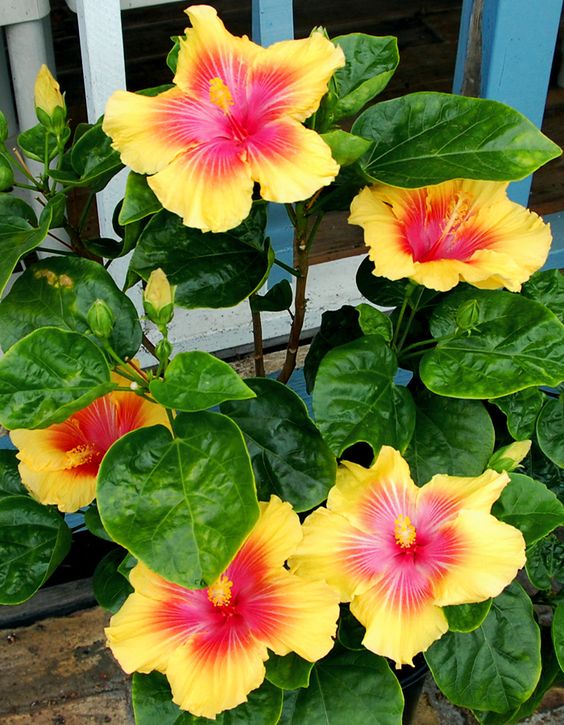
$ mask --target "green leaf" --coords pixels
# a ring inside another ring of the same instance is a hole
[[[551,633],[557,659],[561,670],[564,671],[564,603],[560,603],[554,610]]]
[[[63,192],[59,192],[50,198],[40,214],[40,222],[43,222],[46,215],[50,215],[49,229],[51,229],[65,226],[65,218],[67,198],[66,194]]]
[[[551,590],[557,585],[564,585],[564,543],[559,540],[557,536],[553,534],[531,546],[527,548],[527,557],[526,568],[527,574],[533,586],[541,590]]]
[[[19,134],[17,138],[17,144],[20,148],[25,156],[29,158],[43,163],[47,154],[47,161],[53,160],[57,153],[57,142],[55,136],[49,133],[42,124],[37,125]]]
[[[421,485],[430,480],[433,475],[440,473],[457,476],[478,476],[483,472],[493,451],[495,435],[494,426],[487,411],[481,402],[455,399],[438,396],[423,390],[415,399],[416,409],[416,419],[414,435],[406,452],[406,457],[415,480]]]
[[[365,104],[377,95],[386,87],[398,64],[399,58],[396,38],[391,36],[380,37],[359,33],[353,33],[333,38],[332,42],[341,47],[345,54],[346,63],[344,67],[337,69],[333,77],[336,99],[330,106],[331,118],[333,122],[345,117],[353,116],[361,110]]]
[[[332,155],[339,166],[347,166],[354,163],[370,149],[372,142],[366,139],[351,133],[346,132],[340,129],[335,129],[322,134],[321,137],[329,147]]]
[[[541,303],[553,312],[559,318],[561,322],[564,322],[564,277],[558,268],[551,270],[544,270],[538,271],[532,275],[530,279],[523,285],[522,294],[527,297]]]
[[[112,148],[112,139],[106,135],[102,129],[101,123],[97,123],[83,133],[73,146],[70,156],[70,161],[73,169],[80,179],[72,185],[81,186],[87,186],[94,191],[98,191],[105,187],[108,182],[123,166],[118,152]]]
[[[178,54],[180,49],[180,36],[172,36],[171,39],[173,42],[173,46],[169,52],[166,59],[167,66],[168,66],[174,75],[176,72],[178,58]]]
[[[378,309],[371,306],[365,303],[360,303],[357,307],[359,314],[359,323],[364,335],[378,334],[382,336],[386,342],[391,342],[393,334],[393,327],[392,322],[389,316]]]
[[[523,534],[527,545],[531,545],[543,538],[557,527],[564,524],[564,507],[553,493],[542,483],[522,474],[510,473],[510,482],[503,490],[500,497],[493,507],[492,512],[497,518],[519,529]]]
[[[561,153],[559,147],[542,134],[528,119],[517,111],[497,101],[428,92],[407,95],[373,105],[363,112],[351,127],[353,133],[374,141],[374,148],[359,162],[368,179],[403,187],[414,188],[457,178],[500,180],[515,180],[523,178]]]
[[[95,536],[103,540],[112,541],[111,537],[106,532],[101,521],[98,509],[95,502],[93,502],[84,513],[84,523],[87,529]]]
[[[490,401],[506,415],[508,431],[515,440],[523,440],[531,438],[535,430],[536,419],[542,407],[545,396],[535,387],[531,387],[507,396],[498,397]]]
[[[181,352],[172,360],[165,373],[164,380],[155,379],[149,384],[150,391],[157,401],[169,408],[191,412],[207,409],[228,400],[240,400],[254,397],[254,393],[230,366],[207,352],[199,351]]]
[[[406,389],[395,385],[393,381],[397,368],[397,362],[394,354],[379,334],[364,337],[329,351],[320,364],[313,393],[313,406],[318,427],[333,452],[338,456],[347,448],[360,441],[369,443],[376,454],[383,444],[391,445],[401,452],[405,451],[413,433],[415,424],[415,408],[410,394]]]
[[[314,664],[305,660],[293,652],[285,656],[279,656],[273,653],[269,653],[269,658],[265,664],[266,668],[266,678],[277,687],[286,690],[290,690],[298,688],[308,687],[310,680],[310,674]]]
[[[4,449],[0,449],[0,499],[6,496],[19,495],[27,495],[27,490],[22,483],[18,468],[18,461],[15,450]]]
[[[0,345],[6,350],[23,337],[39,327],[52,326],[81,333],[90,333],[86,315],[92,304],[99,299],[107,303],[116,321],[109,337],[110,344],[120,357],[133,357],[141,345],[142,332],[137,313],[132,302],[117,286],[107,271],[98,263],[79,257],[49,257],[28,268],[15,282],[10,292],[0,304]]]
[[[146,176],[131,171],[127,179],[125,194],[119,217],[119,224],[124,226],[130,223],[144,218],[161,210],[162,206],[152,190],[148,185]]]
[[[0,191],[8,190],[12,188],[14,180],[14,176],[12,167],[9,160],[0,151]]]
[[[492,599],[488,599],[484,601],[477,603],[448,606],[443,607],[443,611],[446,616],[448,622],[449,630],[457,632],[471,632],[481,625],[491,609]]]
[[[553,463],[564,469],[564,438],[562,434],[564,430],[564,396],[561,394],[559,398],[547,398],[543,406],[537,419],[536,426],[537,439],[540,447],[543,452]]]
[[[205,233],[185,226],[179,217],[164,210],[155,215],[143,230],[132,258],[130,270],[147,280],[152,270],[161,267],[172,284],[177,285],[175,303],[189,309],[205,307],[212,308],[230,307],[240,302],[262,286],[273,260],[273,252],[268,244],[263,244],[266,213],[264,205],[256,205],[248,218],[237,228],[224,233]]]
[[[174,725],[204,725],[208,723],[218,725],[274,725],[278,722],[282,707],[282,691],[265,680],[260,687],[250,692],[247,701],[236,707],[218,714],[214,720],[194,716],[180,708],[172,702],[172,694],[166,677],[158,672],[153,672],[148,675],[134,674],[132,685],[132,698],[136,725]]]
[[[291,712],[286,712],[283,722],[287,725],[329,725],[365,725],[370,722],[380,725],[401,725],[404,700],[400,686],[384,658],[367,651],[334,653],[313,666],[309,688],[298,690]]]
[[[66,420],[72,413],[85,407],[95,399],[113,390],[117,386],[110,380],[110,370],[103,354],[95,344],[80,334],[51,327],[44,327],[33,332],[12,346],[0,360],[0,422],[7,428],[42,428]]]
[[[9,130],[7,121],[6,117],[4,113],[0,111],[0,143],[5,142],[9,134]]]
[[[425,354],[420,363],[421,380],[432,392],[449,397],[470,398],[496,398],[536,385],[556,386],[564,377],[564,327],[552,312],[539,303],[511,293],[497,290],[466,292],[478,301],[479,320],[471,331],[464,335],[438,343],[435,349]],[[455,308],[449,299],[439,307],[432,318],[432,330],[435,337],[439,329],[444,334],[456,334]]]
[[[518,706],[530,697],[539,679],[541,669],[540,646],[540,631],[534,619],[531,601],[522,588],[514,583],[493,600],[489,614],[478,628],[469,633],[449,632],[427,650],[425,657],[437,685],[452,703],[459,706],[502,713]]]
[[[284,279],[274,285],[263,295],[256,294],[250,297],[250,302],[251,310],[255,312],[268,311],[272,312],[288,310],[291,306],[293,295],[292,288],[288,280]]]
[[[345,305],[337,310],[323,312],[319,331],[315,335],[304,362],[304,374],[307,392],[312,392],[320,362],[329,350],[363,336],[363,332],[359,323],[359,311],[350,305]]]
[[[32,226],[24,219],[20,217],[0,217],[0,258],[2,262],[0,270],[0,297],[4,290],[19,259],[40,245],[46,236],[50,225],[50,215],[46,214],[37,228]]]
[[[32,226],[37,226],[37,218],[34,211],[24,200],[17,197],[10,193],[0,193],[0,217],[19,217],[25,220]]]
[[[351,613],[348,605],[342,604],[340,606],[341,610],[338,625],[337,639],[340,644],[347,649],[355,651],[364,651],[365,649],[362,643],[366,633],[366,629]]]
[[[308,414],[304,403],[296,393],[286,386],[273,380],[261,378],[246,379],[247,384],[257,395],[253,399],[241,401],[231,401],[222,405],[221,410],[236,422],[245,435],[254,470],[259,498],[266,500],[274,493],[290,503],[298,511],[304,511],[312,508],[324,500],[335,481],[336,461]]]
[[[97,499],[102,523],[112,538],[166,579],[189,588],[200,588],[210,584],[222,573],[257,520],[258,508],[251,465],[241,432],[231,420],[216,413],[200,412],[180,414],[174,421],[174,438],[169,430],[162,426],[137,429],[118,440],[103,458],[98,477]]]
[[[25,495],[14,495],[0,498],[0,604],[18,604],[30,598],[47,579],[69,551],[71,540],[71,534],[61,515]]]
[[[120,548],[116,548],[105,555],[97,565],[93,575],[93,586],[94,594],[99,605],[110,612],[115,613],[119,610],[133,589],[126,578],[119,572],[118,567],[124,558],[126,552]]]
[[[374,304],[386,307],[393,307],[401,305],[405,296],[409,281],[404,279],[396,281],[391,281],[384,277],[374,275],[374,263],[366,256],[358,268],[356,276],[356,285],[361,294]]]

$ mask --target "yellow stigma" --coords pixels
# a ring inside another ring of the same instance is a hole
[[[416,529],[412,524],[409,517],[401,514],[395,519],[395,527],[394,532],[396,543],[403,548],[407,548],[411,546],[415,543],[416,535]]]
[[[232,595],[231,591],[233,584],[225,575],[221,575],[219,579],[212,585],[208,589],[208,599],[212,602],[214,606],[225,606],[230,603]]]
[[[224,111],[224,113],[228,113],[230,106],[235,105],[230,91],[227,85],[218,77],[215,77],[209,81],[209,93],[210,101]]]

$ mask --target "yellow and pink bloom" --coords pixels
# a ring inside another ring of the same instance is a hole
[[[261,513],[258,521],[229,566],[211,586],[202,590],[191,590],[165,580],[140,562],[131,572],[130,579],[134,591],[111,621],[106,631],[109,646],[125,672],[148,672],[155,670],[165,673],[171,686],[174,702],[194,715],[210,718],[245,701],[249,692],[260,686],[265,676],[264,662],[268,657],[268,648],[280,656],[292,651],[309,661],[317,661],[332,648],[339,610],[337,593],[325,583],[302,580],[284,568],[284,562],[294,551],[302,537],[299,520],[290,505],[273,496],[269,503],[260,503]]]
[[[483,289],[506,288],[511,291],[519,291],[522,285],[546,260],[552,239],[549,227],[534,213],[510,200],[506,195],[507,182],[481,181],[459,179],[417,189],[402,189],[385,185],[377,185],[363,189],[352,202],[349,222],[363,227],[370,258],[375,264],[374,274],[393,280],[408,278],[426,287],[440,291],[447,291],[463,281]]]
[[[437,475],[419,489],[411,479],[408,464],[395,449],[384,446],[370,469],[346,461],[340,466],[335,487],[330,492],[326,508],[318,508],[304,523],[304,539],[289,563],[293,572],[311,580],[324,580],[339,590],[341,601],[350,602],[351,613],[367,628],[363,643],[369,650],[394,660],[397,667],[411,663],[417,653],[424,651],[447,631],[449,624],[441,607],[482,601],[499,594],[525,563],[525,543],[520,531],[492,517],[490,509],[509,480],[508,474],[489,470],[475,478]]]
[[[23,483],[37,500],[46,505],[55,504],[62,512],[73,512],[92,502],[95,497],[97,475],[102,458],[114,442],[127,433],[137,428],[159,424],[169,425],[166,411],[162,406],[147,401],[132,392],[111,392],[70,416],[66,421],[38,430],[14,429],[10,434],[13,443],[18,448],[19,470]],[[123,378],[116,376],[116,381],[123,382]]]
[[[287,203],[303,200],[334,179],[339,169],[322,137],[301,125],[318,107],[334,71],[344,65],[344,53],[318,31],[305,39],[279,42],[266,49],[253,43],[246,37],[234,37],[227,31],[213,8],[203,5],[186,9],[192,25],[181,40],[173,89],[152,97],[121,91],[114,93],[107,105],[103,129],[111,138],[123,161],[135,171],[149,175],[148,183],[164,207],[182,217],[186,225],[206,231],[220,232],[238,226],[250,213],[254,181],[261,185],[261,197],[270,201]]]

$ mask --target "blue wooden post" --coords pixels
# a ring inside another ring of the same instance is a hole
[[[254,41],[264,46],[283,40],[292,39],[294,36],[292,0],[252,0],[252,36]],[[293,228],[287,216],[284,205],[270,203],[268,211],[267,235],[270,237],[277,259],[293,267]],[[273,266],[269,279],[269,287],[289,275],[277,266]]]

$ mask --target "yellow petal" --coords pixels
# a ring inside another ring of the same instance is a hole
[[[258,521],[244,542],[237,557],[240,560],[252,558],[256,566],[266,569],[275,569],[283,566],[288,557],[294,552],[302,537],[302,532],[298,516],[293,510],[290,504],[275,496],[271,496],[270,502],[259,502],[260,514]]]
[[[425,516],[429,515],[436,520],[437,515],[443,518],[455,515],[460,509],[470,509],[485,513],[489,513],[493,504],[499,497],[502,491],[509,482],[509,475],[504,471],[499,473],[491,469],[476,477],[459,477],[440,474],[436,475],[425,485],[419,489],[419,510],[426,509]]]
[[[329,147],[318,134],[289,119],[272,122],[259,129],[247,142],[248,159],[253,179],[261,184],[261,196],[266,200],[281,203],[290,203],[306,199],[322,187],[331,183],[338,173],[339,167],[332,157]]]
[[[171,686],[174,701],[181,709],[186,710],[196,716],[215,719],[216,715],[225,710],[230,709],[246,701],[248,693],[260,686],[264,679],[265,673],[264,662],[268,656],[266,648],[252,639],[239,638],[234,634],[223,642],[195,638],[178,648],[170,658],[166,673]]]
[[[65,108],[65,102],[58,83],[53,76],[47,66],[43,64],[40,69],[36,77],[34,89],[34,98],[35,106],[42,109],[47,115],[51,116],[57,107]]]
[[[238,156],[236,147],[232,142],[219,139],[180,155],[164,169],[148,179],[149,185],[165,208],[181,216],[185,225],[207,231],[222,232],[239,225],[248,215],[251,209],[253,185],[249,168]]]
[[[435,585],[434,602],[440,606],[476,602],[497,596],[515,577],[518,571],[525,563],[525,543],[521,532],[488,514],[473,510],[463,510],[451,524],[453,530],[460,540],[459,554],[456,561],[449,566],[445,573]]]
[[[94,501],[96,490],[96,476],[89,473],[85,473],[82,467],[49,471],[38,471],[34,470],[24,463],[19,463],[19,470],[22,481],[33,496],[41,503],[47,505],[56,505],[60,511],[72,513]]]
[[[57,434],[55,425],[48,428],[35,430],[17,429],[10,431],[11,442],[19,449],[17,456],[19,460],[35,471],[54,471],[64,469],[69,465],[67,451],[57,445]]]
[[[427,598],[401,606],[388,597],[384,585],[378,585],[352,600],[350,608],[353,615],[367,628],[363,643],[366,648],[375,653],[392,659],[398,667],[412,664],[413,657],[420,652],[424,652],[428,647],[448,630],[448,624],[443,611]]]

